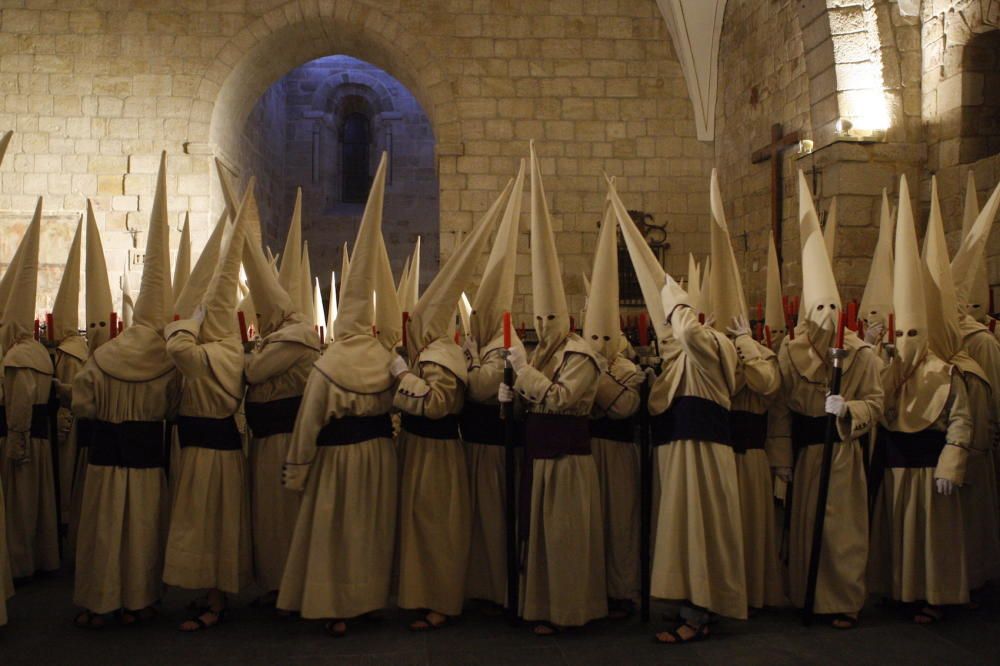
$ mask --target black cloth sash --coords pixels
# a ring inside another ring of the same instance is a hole
[[[249,428],[255,438],[262,438],[280,434],[287,434],[293,432],[295,422],[302,400],[301,395],[265,402],[245,402],[245,414]]]
[[[730,412],[732,436],[732,445],[735,453],[744,453],[749,450],[764,449],[768,430],[767,413],[760,414],[739,410],[734,410]]]
[[[500,417],[501,406],[497,404],[492,405],[466,400],[460,418],[460,430],[463,441],[478,444],[498,446],[504,446],[505,423]]]
[[[4,405],[0,405],[0,437],[6,437],[8,433],[6,417],[6,410]]]
[[[32,438],[45,439],[49,439],[49,425],[50,407],[48,403],[36,404],[32,406],[32,413],[30,429],[30,435]]]
[[[531,502],[533,479],[533,460],[557,459],[570,455],[591,455],[589,418],[585,416],[577,416],[554,414],[528,413],[525,425],[525,457],[520,478],[518,513],[518,529],[519,539],[522,545],[518,552],[524,553],[530,530]]]
[[[459,438],[459,421],[457,415],[447,415],[440,419],[435,419],[403,413],[401,417],[402,428],[411,434],[429,439],[452,440]]]
[[[884,458],[882,458],[885,468],[933,468],[937,466],[939,457],[946,444],[946,432],[930,429],[912,433],[894,432],[879,426],[877,440],[877,447],[883,448]]]
[[[332,419],[322,428],[317,436],[316,446],[343,446],[367,441],[378,438],[391,438],[393,434],[391,417],[387,414],[371,416],[349,416]]]
[[[94,440],[95,425],[95,421],[92,419],[77,418],[75,422],[76,426],[77,448],[82,449],[88,448]]]
[[[88,461],[89,465],[139,469],[162,468],[165,462],[164,439],[164,421],[128,421],[120,423],[92,420],[88,428],[91,439],[89,443]]]
[[[617,442],[628,443],[635,443],[636,418],[614,419],[603,417],[598,419],[594,419],[589,422],[590,436],[596,438]]]
[[[729,410],[710,400],[693,396],[682,396],[675,399],[672,405],[662,413],[651,417],[651,440],[654,447],[682,440],[691,440],[732,445],[731,419]]]
[[[815,417],[807,416],[791,410],[791,438],[796,458],[800,450],[808,446],[821,445],[825,444],[827,420],[827,415]]]
[[[242,439],[233,417],[227,417],[219,419],[204,417],[178,416],[177,421],[177,428],[181,448],[194,447],[225,451],[242,450]]]

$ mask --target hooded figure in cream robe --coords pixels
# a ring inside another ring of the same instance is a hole
[[[639,479],[640,457],[635,438],[635,416],[640,406],[640,388],[647,375],[625,356],[628,343],[620,328],[618,275],[617,220],[609,200],[605,206],[605,212],[598,238],[583,324],[583,338],[606,363],[606,369],[601,373],[590,419],[591,448],[600,481],[604,532],[607,595],[612,617],[624,617],[631,613],[634,602],[640,598],[640,504]]]
[[[514,188],[505,210],[478,289],[472,302],[470,317],[471,334],[464,337],[463,346],[468,366],[468,382],[465,402],[461,417],[461,436],[466,449],[472,501],[472,532],[465,593],[467,598],[484,600],[504,607],[507,593],[505,448],[504,442],[505,427],[497,397],[499,387],[503,380],[504,358],[503,315],[511,310],[514,294],[516,258],[525,164],[522,160]],[[512,344],[522,345],[512,332]],[[411,267],[420,263],[415,259]]]
[[[395,382],[388,369],[393,355],[372,333],[374,321],[372,295],[377,292],[379,301],[394,301],[394,294],[383,286],[391,283],[388,260],[380,232],[385,179],[384,157],[376,174],[355,245],[356,266],[343,280],[333,340],[310,372],[289,447],[283,478],[284,487],[302,497],[277,603],[279,609],[299,612],[305,619],[327,618],[326,631],[336,637],[347,633],[346,621],[386,606],[391,588],[397,505],[397,455],[392,439],[391,411]]]
[[[795,328],[794,339],[786,338],[779,349],[778,360],[782,375],[782,394],[770,410],[767,449],[769,460],[781,478],[793,480],[788,559],[789,596],[794,606],[803,606],[813,533],[827,413],[835,413],[839,440],[835,443],[830,474],[829,501],[826,515],[814,606],[816,613],[836,615],[834,626],[845,629],[854,626],[866,598],[865,573],[868,557],[868,501],[864,457],[858,439],[872,428],[880,415],[883,395],[879,375],[881,365],[872,348],[851,332],[846,332],[841,395],[827,397],[832,369],[827,351],[835,342],[840,300],[809,189],[800,171],[800,230],[804,268],[801,323]]]
[[[399,447],[403,456],[400,492],[399,536],[399,606],[406,609],[428,609],[426,616],[410,625],[413,630],[424,630],[445,625],[447,617],[461,614],[471,535],[471,501],[466,457],[458,432],[458,415],[462,411],[468,378],[466,360],[453,338],[453,316],[461,293],[469,287],[479,257],[513,188],[510,183],[435,277],[416,304],[406,326],[406,348],[410,364],[397,355],[390,369],[399,382],[393,405],[403,413]],[[357,261],[352,257],[352,272],[358,269]]]
[[[965,383],[957,367],[942,361],[932,349],[926,300],[937,306],[940,299],[940,273],[931,270],[922,275],[908,191],[904,179],[901,188],[899,214],[896,230],[894,278],[895,350],[882,373],[885,401],[873,463],[873,480],[881,483],[874,509],[869,577],[872,591],[897,601],[926,603],[913,617],[921,625],[944,619],[940,605],[968,602],[968,595],[961,500],[957,490],[963,483],[972,428]],[[944,239],[934,184],[932,198],[932,217],[927,234],[940,235],[941,251]],[[936,242],[928,238],[928,249]]]
[[[966,555],[970,590],[977,590],[990,580],[1000,576],[1000,510],[997,490],[1000,459],[996,450],[996,439],[1000,429],[1000,344],[989,328],[985,312],[988,301],[988,286],[983,265],[986,242],[1000,203],[1000,185],[996,188],[981,211],[977,205],[974,179],[970,171],[963,220],[963,240],[950,265],[956,300],[964,306],[956,325],[951,323],[946,330],[936,326],[932,331],[949,342],[949,350],[941,356],[960,368],[965,379],[973,421],[973,439],[970,447],[964,487],[961,492],[965,525]],[[956,344],[961,351],[950,357]]]
[[[680,612],[684,622],[678,629],[657,634],[658,642],[677,643],[708,636],[710,613],[743,620],[748,615],[738,479],[729,426],[729,413],[738,364],[736,349],[727,337],[700,323],[689,297],[670,276],[665,274],[616,196],[613,202],[652,320],[656,326],[663,369],[651,388],[649,408],[660,490],[656,521],[651,595],[682,603]],[[658,283],[664,285],[659,294]]]
[[[513,391],[521,398],[526,414],[525,456],[523,468],[519,530],[523,555],[521,590],[521,616],[527,621],[537,623],[533,631],[542,636],[554,633],[558,627],[579,626],[607,615],[603,519],[597,466],[590,447],[589,420],[604,364],[584,340],[570,331],[569,315],[552,228],[537,158],[531,145],[531,232],[533,305],[538,343],[529,360],[519,346],[511,349],[510,360],[516,375]],[[501,386],[501,398],[510,399],[510,388]]]
[[[111,338],[110,319],[113,308],[110,285],[102,243],[92,205],[88,198],[86,216],[87,231],[86,238],[86,293],[85,297],[86,339],[88,358],[94,354],[98,348]],[[75,417],[71,433],[75,445],[74,458],[74,469],[67,535],[68,555],[74,557],[83,499],[83,494],[88,466],[88,449],[92,434],[89,421]]]
[[[255,574],[256,582],[267,592],[276,595],[280,585],[299,510],[300,493],[281,487],[281,471],[288,454],[293,429],[307,379],[314,363],[319,357],[319,341],[301,308],[294,303],[278,282],[255,240],[248,234],[244,260],[261,339],[247,359],[245,372],[248,385],[245,412],[252,437],[249,449]],[[248,223],[258,226],[260,217],[252,194],[245,214],[249,215]]]
[[[76,431],[70,409],[73,379],[81,370],[89,355],[87,340],[79,333],[78,316],[80,288],[81,246],[84,222],[81,217],[76,230],[53,307],[53,327],[52,338],[57,344],[54,361],[54,379],[59,405],[57,417],[58,429],[61,518],[65,524],[68,520],[71,512],[73,481],[76,464]]]
[[[29,577],[38,571],[50,571],[60,568],[54,485],[55,472],[50,450],[48,413],[53,370],[51,358],[45,348],[33,338],[42,202],[40,198],[34,214],[16,255],[17,264],[0,326],[0,341],[4,354],[2,362],[3,388],[6,422],[6,436],[0,448],[0,481],[5,492],[7,540],[13,578]]]
[[[82,628],[99,628],[106,623],[102,615],[120,610],[122,623],[131,624],[154,617],[153,606],[162,598],[162,572],[169,497],[165,471],[164,422],[173,415],[179,395],[179,380],[161,332],[168,319],[172,301],[168,266],[168,228],[165,214],[165,174],[162,160],[147,242],[143,274],[132,326],[96,349],[74,381],[72,406],[81,439],[87,439],[88,463],[79,519],[74,602],[85,610],[74,621]]]
[[[752,608],[781,605],[785,602],[778,558],[778,539],[774,508],[774,490],[770,465],[765,451],[768,409],[781,388],[781,377],[775,353],[770,348],[755,341],[751,335],[740,273],[732,248],[716,172],[713,168],[711,184],[711,243],[712,271],[704,292],[718,330],[727,332],[735,346],[739,361],[736,378],[736,389],[731,408],[731,428],[740,492],[748,604]],[[835,208],[831,208],[827,239],[832,247],[835,225]],[[770,330],[771,335],[783,335],[783,330]]]
[[[247,472],[241,436],[234,418],[243,399],[243,356],[235,312],[239,266],[245,244],[247,222],[252,206],[247,205],[254,187],[252,178],[228,238],[222,245],[221,259],[203,302],[191,319],[174,321],[165,328],[167,350],[183,379],[177,426],[181,449],[165,557],[164,582],[187,589],[208,589],[207,605],[199,616],[180,625],[184,632],[215,626],[223,618],[226,593],[236,594],[252,579],[252,573]]]

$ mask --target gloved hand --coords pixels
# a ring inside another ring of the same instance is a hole
[[[953,494],[955,487],[954,483],[948,479],[940,478],[935,478],[935,484],[936,490],[940,495],[949,496]]]
[[[394,356],[389,368],[390,372],[394,378],[397,378],[409,371],[409,366],[405,359],[398,354]]]
[[[199,304],[195,309],[190,318],[198,324],[202,324],[205,318],[206,314],[206,310],[203,304]]]
[[[705,316],[704,326],[709,327],[714,327],[716,320],[715,314],[709,314]]]
[[[8,458],[13,461],[15,465],[22,465],[30,462],[30,457],[28,453],[27,441],[28,437],[26,433],[10,432],[7,437],[6,453]]]
[[[840,395],[833,394],[826,397],[825,406],[825,412],[840,417],[847,415],[847,401]]]
[[[462,343],[462,349],[468,362],[470,362],[479,358],[479,349],[478,344],[472,336],[465,336]]]
[[[519,345],[514,345],[510,348],[508,358],[515,373],[518,374],[527,366],[527,356],[523,346]]]
[[[786,483],[791,482],[792,476],[792,467],[774,467],[773,470],[774,475],[779,479]]]
[[[734,339],[742,335],[751,335],[751,330],[749,324],[745,316],[741,315],[737,315],[732,318],[732,325],[726,329],[727,331]]]
[[[653,367],[647,367],[644,371],[651,386],[656,381],[657,377],[657,373]]]
[[[865,331],[864,336],[864,340],[867,344],[874,345],[880,340],[885,330],[885,326],[880,321],[868,327]]]
[[[501,382],[498,389],[498,403],[504,404],[512,402],[514,398],[514,392],[512,388]]]

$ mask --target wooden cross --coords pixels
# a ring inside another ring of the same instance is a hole
[[[799,131],[794,131],[784,135],[780,122],[771,126],[771,143],[764,147],[752,153],[751,160],[753,164],[771,161],[771,225],[776,249],[779,268],[783,266],[782,253],[782,209],[783,195],[782,164],[781,153],[790,146],[795,145],[799,142]]]

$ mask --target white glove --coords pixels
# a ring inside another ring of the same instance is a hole
[[[774,467],[773,470],[775,476],[779,479],[786,483],[791,482],[792,476],[792,467]]]
[[[727,328],[727,331],[734,339],[742,335],[751,335],[751,330],[749,324],[745,316],[741,315],[737,315],[732,318],[732,326]]]
[[[468,361],[471,361],[479,358],[479,349],[478,344],[472,336],[467,336],[463,338],[462,347],[464,353]]]
[[[704,326],[709,327],[714,327],[715,321],[716,323],[716,318],[714,314],[710,314],[705,316]]]
[[[864,337],[864,341],[868,344],[874,345],[880,340],[885,328],[883,324],[880,322],[870,326],[865,330]]]
[[[948,479],[940,478],[935,478],[935,484],[938,494],[945,496],[949,496],[953,494],[955,487],[954,483]]]
[[[846,415],[848,411],[847,406],[847,401],[842,397],[844,396],[833,394],[835,395],[827,395],[825,402],[825,412],[834,415],[838,417],[842,417]]]
[[[198,324],[202,324],[205,318],[206,314],[206,310],[203,304],[199,304],[195,309],[190,318]]]
[[[655,383],[657,378],[657,373],[653,367],[647,367],[644,371],[651,385]]]
[[[512,402],[514,398],[514,392],[512,388],[501,382],[498,389],[498,403],[504,404]]]
[[[527,355],[522,345],[514,345],[510,348],[508,358],[515,373],[518,374],[527,366]]]
[[[390,372],[394,378],[396,378],[409,371],[409,366],[405,359],[404,359],[398,354],[394,356],[389,368]]]

